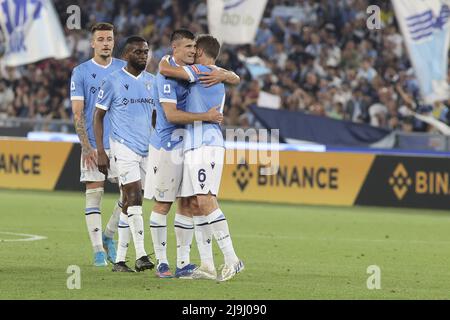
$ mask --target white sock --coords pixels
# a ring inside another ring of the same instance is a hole
[[[235,253],[232,242],[227,221],[222,211],[218,208],[207,216],[209,222],[213,232],[214,236],[217,241],[219,247],[224,255],[225,265],[231,265],[237,263],[239,260]]]
[[[152,211],[150,218],[150,228],[154,250],[156,258],[159,264],[164,263],[168,264],[166,248],[167,248],[167,215],[162,214]]]
[[[130,231],[127,214],[123,213],[120,213],[120,218],[118,228],[118,245],[117,252],[116,263],[119,262],[123,261],[123,263],[126,259],[126,256],[131,234]]]
[[[190,248],[192,241],[194,232],[194,228],[193,219],[191,218],[177,213],[175,216],[174,225],[177,244],[177,268],[182,268],[190,263]]]
[[[113,212],[108,222],[104,233],[106,237],[113,239],[116,231],[117,232],[120,215],[122,211],[122,197],[120,197],[113,210]]]
[[[127,210],[129,224],[135,247],[136,253],[136,260],[143,256],[147,256],[144,246],[144,227],[142,213],[142,206],[130,206]]]
[[[104,251],[102,237],[102,231],[101,208],[101,203],[102,197],[104,190],[103,188],[97,188],[95,189],[90,189],[86,190],[86,198],[85,217],[88,231],[91,242],[94,252],[99,252]]]
[[[208,222],[207,216],[193,216],[194,224],[194,229],[195,237],[200,256],[201,261],[201,265],[209,269],[215,269],[212,250],[212,229]]]

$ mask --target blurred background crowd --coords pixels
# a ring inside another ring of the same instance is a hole
[[[284,109],[343,120],[364,123],[388,129],[406,131],[429,131],[430,127],[408,115],[404,110],[410,108],[421,114],[430,114],[445,123],[449,123],[448,109],[450,102],[437,103],[433,106],[423,104],[420,99],[418,85],[411,66],[389,1],[347,0],[336,1],[332,0],[269,0],[254,45],[233,46],[224,45],[217,65],[235,71],[241,78],[241,85],[228,88],[225,115],[225,126],[249,127],[257,125],[248,107],[254,105]],[[148,70],[155,73],[160,58],[170,52],[170,34],[175,28],[185,27],[197,34],[208,32],[206,0],[186,1],[178,0],[78,0],[55,0],[54,4],[64,27],[68,18],[67,7],[76,3],[81,9],[81,30],[64,30],[73,57],[63,60],[47,60],[16,68],[7,68],[0,62],[0,119],[11,117],[58,119],[71,120],[71,106],[69,98],[69,79],[73,67],[91,57],[89,28],[92,24],[99,21],[112,22],[116,28],[116,56],[120,56],[120,50],[125,37],[137,33],[148,39],[153,51],[153,58]],[[381,8],[381,28],[372,30],[367,27],[367,7],[374,4]]]

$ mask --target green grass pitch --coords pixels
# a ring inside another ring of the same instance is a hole
[[[84,198],[82,193],[60,192],[0,191],[0,299],[246,299],[450,299],[450,213],[443,211],[355,207],[351,208],[280,205],[233,202],[222,202],[222,209],[227,216],[235,249],[238,255],[246,263],[246,270],[227,283],[203,280],[157,279],[152,271],[134,274],[119,274],[111,272],[111,267],[97,268],[92,266],[92,253],[84,219]],[[81,289],[68,290],[66,283],[69,276],[66,272],[69,265],[78,265],[81,270]],[[369,275],[366,268],[371,265],[378,265],[381,271],[381,289],[369,290],[366,285]],[[173,227],[168,227],[168,250],[170,265],[175,266],[175,240]],[[103,224],[105,224],[116,199],[116,195],[107,194],[103,202]],[[41,235],[48,239],[26,242],[3,241],[21,238],[5,232]],[[147,227],[152,203],[145,201],[144,206],[144,220]],[[214,249],[216,267],[224,261],[216,244]],[[152,252],[150,230],[146,227],[146,250]],[[194,241],[191,253],[191,261],[199,263],[198,253]],[[130,265],[134,265],[134,248],[130,245],[128,256]],[[173,210],[169,219],[169,226],[173,224]]]

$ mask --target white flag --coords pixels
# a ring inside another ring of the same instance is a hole
[[[421,94],[425,102],[429,104],[450,98],[450,89],[447,82],[448,54],[450,35],[450,22],[449,24],[450,11],[447,0],[392,0],[396,16],[405,41],[409,56],[419,83]]]
[[[17,66],[32,63],[43,59],[50,58],[62,59],[70,56],[70,52],[67,46],[61,25],[53,5],[50,0],[0,0],[0,22],[6,41],[6,52],[4,58],[5,65],[10,66]]]
[[[208,0],[208,18],[209,32],[221,42],[232,44],[242,44],[253,43],[256,33],[266,6],[267,0]]]

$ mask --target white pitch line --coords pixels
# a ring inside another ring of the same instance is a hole
[[[1,239],[0,237],[0,242],[11,242],[30,241],[35,241],[47,239],[47,237],[43,236],[28,234],[17,233],[7,232],[0,231],[0,234],[4,234],[9,235],[26,237],[27,238],[13,239]]]

